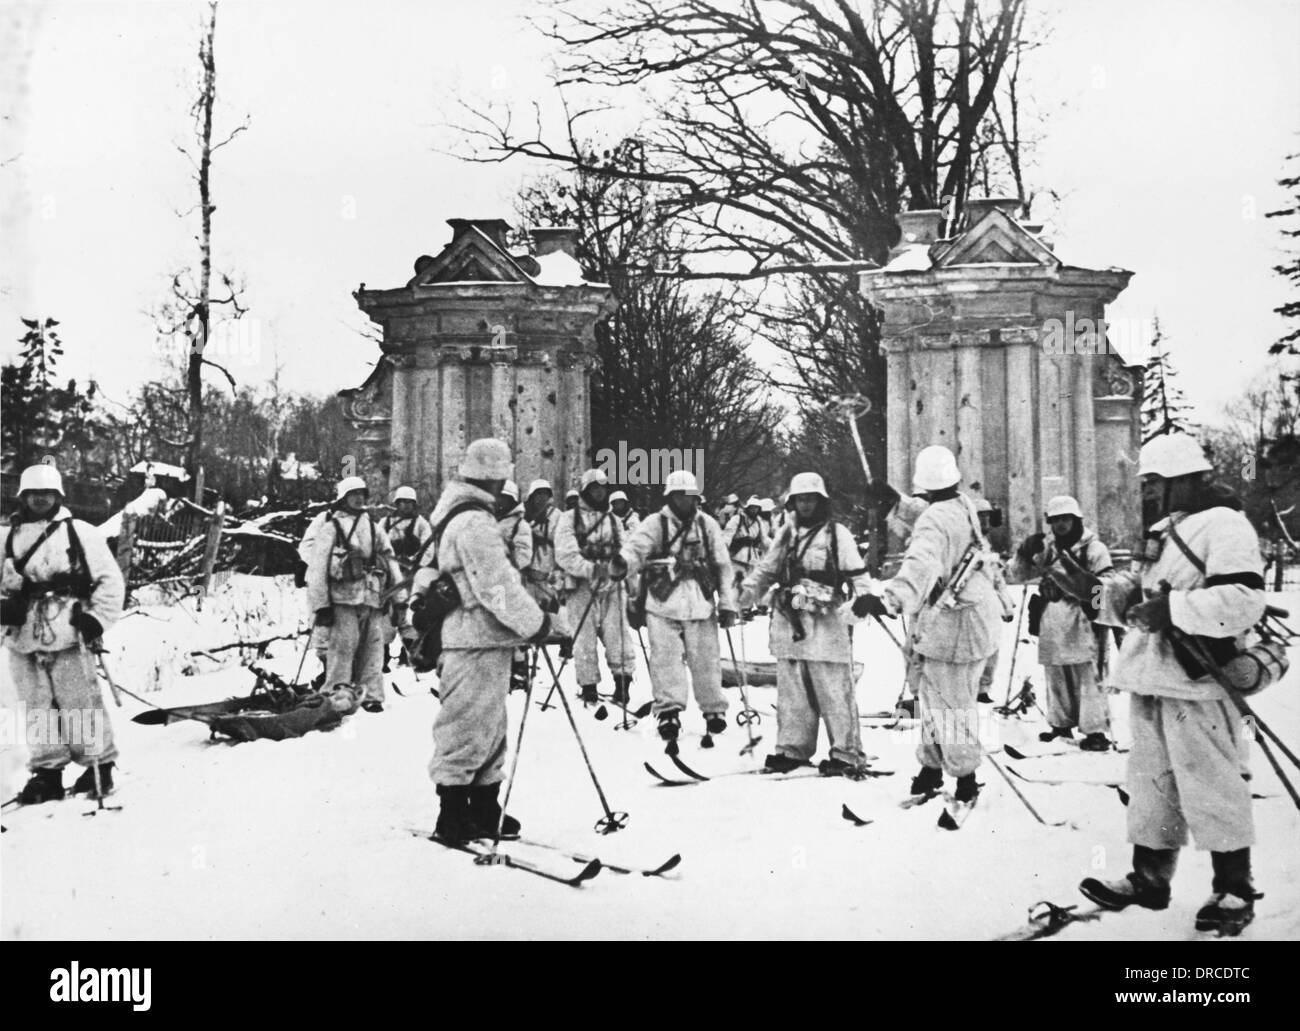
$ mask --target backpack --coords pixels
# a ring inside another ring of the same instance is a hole
[[[419,635],[414,646],[408,650],[413,668],[418,674],[435,669],[442,651],[441,632],[445,618],[460,606],[461,600],[458,590],[450,573],[442,572],[432,583],[424,596],[424,604],[412,612],[412,624]],[[435,528],[425,545],[431,545],[436,562],[437,550],[444,532],[455,517],[467,511],[478,510],[494,515],[490,507],[472,500],[455,505]]]

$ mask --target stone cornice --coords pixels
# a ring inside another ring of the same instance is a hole
[[[1008,287],[1022,286],[1041,295],[1091,296],[1108,304],[1126,287],[1133,273],[1122,269],[1093,270],[1064,266],[1053,268],[1030,264],[974,264],[921,271],[882,272],[870,271],[859,274],[859,292],[874,303],[913,300],[939,295],[948,297],[1004,290]]]

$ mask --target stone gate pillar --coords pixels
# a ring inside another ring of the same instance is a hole
[[[576,229],[561,227],[533,229],[534,255],[508,250],[506,222],[499,220],[450,219],[453,238],[437,257],[422,256],[415,262],[415,275],[404,287],[382,290],[358,289],[354,296],[360,308],[383,329],[380,362],[362,387],[343,391],[363,474],[380,493],[405,482],[418,489],[422,507],[428,507],[457,468],[468,442],[479,437],[496,436],[512,446],[521,491],[538,476],[550,480],[560,495],[590,463],[590,376],[596,360],[594,326],[616,306],[609,285],[585,281],[574,255]]]
[[[909,494],[915,453],[929,444],[945,444],[956,454],[965,484],[979,483],[981,493],[1006,513],[1010,537],[1016,541],[1041,527],[1044,501],[1055,493],[1076,495],[1088,521],[1110,544],[1125,543],[1140,530],[1140,502],[1133,463],[1140,441],[1141,369],[1128,367],[1107,345],[1104,309],[1126,286],[1133,273],[1118,269],[1094,270],[1065,265],[1039,236],[1041,227],[1016,223],[1016,199],[992,198],[969,201],[964,229],[954,238],[939,241],[940,211],[914,211],[899,215],[902,238],[885,267],[860,274],[860,291],[883,312],[882,345],[888,364],[888,468],[891,485]]]

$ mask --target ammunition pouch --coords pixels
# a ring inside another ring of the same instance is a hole
[[[805,611],[818,615],[829,611],[838,600],[837,593],[834,587],[810,576],[806,576],[790,589],[790,605],[793,610]]]
[[[646,590],[661,603],[666,603],[676,588],[678,582],[667,564],[653,562],[647,565],[646,571],[642,579]]]
[[[370,557],[359,551],[350,550],[341,555],[336,551],[331,564],[331,577],[336,581],[348,583],[364,580],[370,572],[372,564]]]
[[[612,542],[603,542],[599,543],[590,543],[583,546],[581,550],[582,557],[587,561],[596,562],[607,562],[618,553]]]

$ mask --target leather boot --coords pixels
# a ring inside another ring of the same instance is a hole
[[[470,787],[466,785],[438,785],[436,790],[442,801],[435,830],[435,836],[454,842],[468,841],[477,835],[470,813]]]

